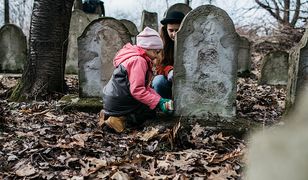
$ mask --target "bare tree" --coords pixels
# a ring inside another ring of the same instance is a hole
[[[4,0],[4,16],[5,14],[4,20],[5,24],[6,24],[10,23],[9,10],[9,0]]]
[[[294,28],[296,24],[299,20],[307,20],[308,11],[307,10],[307,6],[308,2],[305,0],[255,0],[255,1],[258,5],[259,6],[269,12],[271,16],[275,18],[281,27],[289,27]]]
[[[28,59],[21,79],[11,96],[11,100],[18,101],[35,99],[39,97],[44,97],[49,94],[55,92],[64,92],[64,71],[67,45],[66,41],[67,41],[71,12],[74,0],[35,0],[32,15],[30,29],[29,48]]]

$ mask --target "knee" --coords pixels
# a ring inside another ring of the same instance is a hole
[[[159,75],[155,76],[152,82],[152,85],[154,89],[159,88],[165,86],[166,80],[166,78],[162,75]]]

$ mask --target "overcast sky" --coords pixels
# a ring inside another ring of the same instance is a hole
[[[163,14],[167,8],[166,0],[103,0],[105,5],[106,16],[114,17],[120,19],[127,19],[132,21],[139,27],[140,23],[142,10],[144,9],[151,12],[157,12],[159,21],[163,16]],[[235,24],[244,25],[257,22],[263,16],[265,12],[261,10],[255,10],[247,12],[248,9],[256,5],[255,0],[214,0],[213,5],[221,8],[227,12]],[[192,8],[195,8],[201,5],[208,4],[208,1],[204,0],[192,0]],[[169,7],[176,3],[184,3],[184,0],[168,0],[169,4],[168,3]]]

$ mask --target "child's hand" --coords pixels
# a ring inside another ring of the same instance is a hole
[[[159,106],[162,111],[163,112],[170,115],[171,114],[174,112],[173,103],[174,102],[170,99],[161,98],[159,102]]]

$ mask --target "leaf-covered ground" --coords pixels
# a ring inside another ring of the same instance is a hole
[[[245,163],[246,141],[217,132],[206,130],[198,124],[192,124],[190,131],[183,132],[181,124],[177,123],[173,127],[153,126],[137,130],[129,129],[121,134],[110,133],[97,125],[98,114],[73,111],[74,112],[63,112],[57,101],[24,103],[7,102],[6,98],[10,88],[14,86],[19,78],[0,74],[0,179],[176,179],[242,179]],[[258,86],[257,81],[260,55],[254,54],[253,70],[249,77],[238,79],[237,113],[239,117],[269,125],[278,122],[284,109],[285,87]],[[66,77],[70,93],[77,93],[78,80],[74,75]]]

